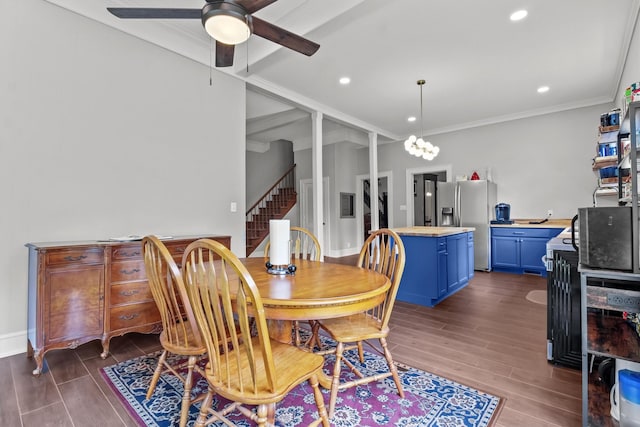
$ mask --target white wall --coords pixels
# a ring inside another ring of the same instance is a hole
[[[625,66],[615,98],[615,102],[619,108],[622,104],[621,100],[624,95],[624,90],[635,82],[640,82],[640,30],[638,27],[640,23],[636,21],[636,29],[632,38],[627,59],[625,65]]]
[[[324,190],[329,192],[330,203],[329,210],[330,218],[326,218],[325,222],[330,224],[330,241],[325,243],[326,247],[322,249],[325,256],[336,257],[357,253],[359,247],[357,222],[356,218],[340,218],[339,203],[340,192],[356,193],[356,175],[369,174],[368,155],[368,149],[357,146],[351,143],[337,143],[323,146],[323,177],[329,177],[330,187]],[[298,180],[311,179],[311,148],[293,152],[296,165],[296,176]]]
[[[404,150],[402,141],[378,147],[379,170],[393,170],[395,176],[404,177],[406,169],[417,168],[423,166],[453,165],[452,175],[471,175],[475,170],[485,179],[486,168],[491,168],[493,181],[498,184],[498,201],[511,204],[511,214],[513,218],[544,218],[548,209],[554,210],[553,218],[570,218],[577,214],[577,207],[592,206],[592,193],[597,183],[596,175],[591,170],[592,159],[596,152],[597,131],[600,113],[609,111],[612,105],[606,104],[523,119],[433,136],[429,138],[432,143],[440,147],[440,154],[434,161],[430,162],[410,156]],[[406,212],[400,210],[400,205],[406,205],[406,184],[403,178],[394,180],[394,208],[395,226],[406,226]]]
[[[357,162],[358,153],[365,150],[356,150],[349,144],[334,144],[336,154],[334,158],[335,166],[335,172],[333,181],[335,184],[335,189],[331,196],[331,216],[336,219],[332,223],[331,251],[339,253],[343,249],[349,249],[357,247],[358,238],[357,218],[341,218],[340,211],[340,193],[356,193],[355,166]],[[354,214],[355,212],[355,198],[354,200]]]
[[[271,186],[287,172],[294,163],[294,158],[292,144],[290,141],[280,140],[269,143],[269,150],[262,153],[250,151],[246,151],[246,167],[247,171],[246,194],[246,200],[247,208],[249,208],[262,197]]]
[[[0,260],[0,356],[26,350],[27,290],[27,242],[98,239],[129,234],[161,233],[174,235],[201,233],[227,234],[232,236],[232,250],[244,256],[245,163],[245,83],[214,71],[213,85],[209,86],[209,68],[40,0],[23,0],[15,2],[2,2],[0,9],[0,175],[0,196],[2,200]],[[238,213],[229,213],[230,201],[238,202]]]

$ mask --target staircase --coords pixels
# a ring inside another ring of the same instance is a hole
[[[388,196],[385,191],[383,194],[378,196],[378,210],[379,228],[388,228]],[[363,181],[364,189],[364,205],[371,210],[370,184],[368,180]],[[369,232],[371,228],[371,213],[369,213],[364,215],[364,239],[366,240],[369,236]]]
[[[295,164],[246,212],[246,256],[248,257],[261,243],[269,235],[269,219],[282,219],[295,205],[297,201],[297,194],[295,190]]]

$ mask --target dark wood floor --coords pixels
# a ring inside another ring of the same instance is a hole
[[[581,401],[580,391],[581,377],[578,371],[551,365],[546,360],[546,307],[526,300],[525,296],[530,290],[545,289],[545,279],[532,276],[477,272],[470,285],[433,309],[399,302],[394,310],[389,344],[396,360],[506,398],[495,425],[501,427],[526,426],[579,426]],[[0,426],[135,426],[99,373],[99,368],[159,349],[156,335],[129,334],[111,340],[111,354],[103,361],[99,356],[102,349],[97,340],[73,350],[59,350],[46,353],[47,370],[38,378],[31,375],[35,364],[23,354],[0,359]],[[344,260],[326,259],[330,261],[353,263],[353,257]]]

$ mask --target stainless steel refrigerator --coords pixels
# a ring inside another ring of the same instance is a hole
[[[475,227],[474,238],[474,253],[475,269],[489,271],[491,266],[490,247],[490,222],[493,218],[497,197],[497,187],[495,183],[484,180],[449,182],[437,182],[438,225],[444,222],[442,216],[443,209],[453,209],[453,226]]]

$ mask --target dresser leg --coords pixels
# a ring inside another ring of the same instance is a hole
[[[36,363],[36,369],[33,370],[32,373],[33,376],[38,376],[42,373],[43,363],[43,354],[41,350],[38,350],[33,353],[33,357]]]
[[[30,340],[28,338],[27,343],[27,350],[26,354],[27,358],[31,359],[34,355],[34,350]]]
[[[100,355],[100,356],[102,359],[106,359],[109,353],[109,345],[110,339],[108,338],[104,338],[100,341],[102,342],[103,351]]]

